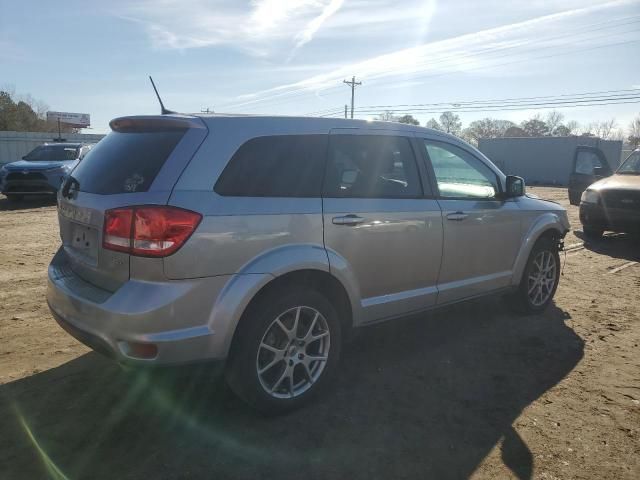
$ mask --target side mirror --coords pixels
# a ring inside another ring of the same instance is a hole
[[[506,178],[506,198],[511,198],[523,196],[525,193],[525,183],[523,178],[518,176],[508,175]]]

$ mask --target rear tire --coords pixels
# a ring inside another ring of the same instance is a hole
[[[557,241],[551,238],[542,238],[537,241],[532,250],[526,264],[520,284],[517,291],[509,297],[509,303],[517,312],[528,314],[539,313],[545,310],[554,297],[558,285],[560,272],[560,260]]]
[[[275,289],[251,304],[241,319],[225,373],[226,380],[231,390],[247,404],[266,414],[277,414],[296,409],[307,403],[327,388],[337,368],[341,347],[341,326],[337,313],[327,298],[315,290],[299,287]]]
[[[604,232],[604,230],[599,228],[583,226],[583,232],[586,238],[590,240],[599,240],[602,236]]]
[[[569,202],[571,205],[578,206],[580,205],[581,195],[581,193],[577,192],[573,192],[569,191]]]

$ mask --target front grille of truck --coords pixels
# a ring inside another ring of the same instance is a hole
[[[640,211],[640,190],[636,191],[630,190],[608,190],[603,192],[603,203],[605,207],[610,208],[633,210]]]

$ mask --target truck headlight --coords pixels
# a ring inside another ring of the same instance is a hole
[[[581,198],[581,202],[593,204],[597,204],[599,201],[600,196],[598,192],[594,190],[585,190],[582,194]]]

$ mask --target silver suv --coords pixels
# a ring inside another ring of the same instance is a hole
[[[519,310],[537,312],[549,305],[557,287],[560,268],[558,252],[569,226],[566,212],[560,205],[525,195],[520,177],[506,177],[479,151],[459,139],[437,131],[402,124],[315,118],[162,115],[118,118],[111,122],[112,133],[98,143],[68,178],[57,198],[62,245],[49,266],[48,304],[61,327],[86,344],[122,362],[153,365],[224,359],[227,383],[245,401],[263,411],[279,412],[297,407],[322,391],[337,368],[343,339],[356,328],[492,293],[505,293]]]

